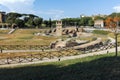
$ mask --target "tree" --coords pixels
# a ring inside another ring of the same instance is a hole
[[[12,13],[8,13],[6,16],[6,22],[11,24],[11,25],[15,23],[16,19],[17,19],[22,16],[21,14],[17,13],[10,12]]]
[[[44,20],[43,23],[47,26],[45,27],[49,27],[49,21],[48,20]]]
[[[116,28],[118,25],[119,20],[120,22],[120,18],[116,16],[115,17],[111,18],[113,17],[108,17],[105,21],[107,29],[108,28],[116,30],[115,31],[115,55],[117,58],[118,52],[118,47],[117,49],[118,44],[117,46],[118,41],[117,43],[117,37],[118,33],[117,32],[117,28]]]
[[[37,27],[41,26],[43,19],[41,18],[35,18],[34,21],[35,26]]]
[[[31,18],[28,17],[24,17],[24,21],[25,23]]]
[[[81,26],[89,26],[89,20],[93,20],[92,19],[91,17],[82,17],[79,23]]]
[[[94,21],[92,19],[88,21],[88,25],[90,26],[94,26]]]
[[[56,21],[58,20],[53,20],[52,23],[52,27],[56,27]]]
[[[78,23],[80,22],[80,18],[64,18],[63,20],[62,18],[63,26],[76,26],[74,25],[78,26],[79,24]]]
[[[34,19],[35,17],[39,17],[33,14],[28,14],[29,18]]]
[[[108,17],[112,17],[113,18],[117,16],[118,17],[120,17],[120,13],[113,13],[109,15],[108,16]]]
[[[107,17],[105,21],[106,28],[111,28],[115,29],[117,25],[117,22],[120,21],[120,18],[118,17],[112,17],[114,18],[110,17]]]
[[[13,18],[18,18],[22,16],[22,15],[18,13],[14,13],[12,12],[7,14],[7,19],[8,17]]]
[[[105,18],[106,17],[96,16],[95,16],[94,20],[99,20],[100,19],[104,20]]]
[[[15,22],[15,23],[19,28],[23,28],[24,26],[24,21],[20,19],[16,19]]]
[[[52,25],[52,22],[50,17],[49,22],[49,26],[51,29]]]
[[[28,28],[34,28],[35,27],[33,19],[30,18],[25,24]]]

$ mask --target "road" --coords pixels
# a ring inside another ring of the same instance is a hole
[[[2,50],[2,53],[17,53],[20,52],[18,53],[25,52],[42,52],[42,50]],[[50,49],[52,50],[45,50],[46,52],[49,51],[57,51],[54,49]]]

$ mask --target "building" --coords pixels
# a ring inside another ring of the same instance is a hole
[[[94,27],[99,28],[104,28],[104,20],[100,19],[99,20],[95,20],[94,23]]]
[[[0,28],[11,28],[11,25],[8,23],[6,23],[6,12],[4,12],[0,11]]]
[[[6,19],[6,13],[4,12],[0,12],[0,23],[5,23]]]

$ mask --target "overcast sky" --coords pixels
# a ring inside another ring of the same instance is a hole
[[[17,12],[22,13],[35,14],[45,19],[49,19],[50,18],[54,19],[58,19],[70,17],[78,17],[82,14],[87,15],[104,14],[111,14],[113,12],[120,12],[120,0],[0,0],[0,10],[3,11],[8,12],[6,13],[11,12]]]

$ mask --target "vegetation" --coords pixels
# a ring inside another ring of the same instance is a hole
[[[105,23],[106,27],[112,29],[116,28],[116,26],[120,25],[118,23],[120,20],[120,18],[118,17],[113,17],[115,18],[109,17],[107,19],[106,17]]]
[[[4,30],[0,30],[1,34],[0,35],[0,45],[45,45],[49,46],[51,42],[55,41],[56,39],[57,41],[57,38],[53,36],[49,37],[49,36],[35,35],[37,33],[41,33],[41,34],[45,32],[47,30],[45,29],[17,29],[14,33],[10,34],[7,34],[8,32],[6,29],[4,32],[6,32],[6,34],[3,34],[3,31]]]
[[[111,33],[107,35],[115,39],[115,34],[114,33]],[[120,34],[118,34],[118,39],[117,37],[118,43],[119,46],[120,44]]]
[[[107,35],[111,32],[108,31],[98,30],[94,30],[93,33],[96,34]]]
[[[55,27],[56,23],[56,20],[51,20],[51,18],[48,20],[42,20],[44,19],[40,17],[33,14],[24,14],[16,13],[10,12],[12,13],[7,13],[6,22],[10,24],[16,24],[12,27],[27,28],[50,28]],[[106,27],[108,28],[113,27],[111,28],[115,28],[117,22],[115,21],[120,21],[120,13],[111,13],[113,14],[103,16],[99,16],[101,15],[86,17],[88,16],[77,18],[65,18],[61,19],[63,23],[63,26],[78,26],[76,27],[83,26],[94,26],[94,20],[96,20],[100,19],[104,20],[105,24]]]
[[[15,33],[10,34],[6,34],[10,31],[7,30],[3,31],[4,30],[0,30],[1,34],[0,35],[0,45],[38,45],[45,46],[49,46],[51,42],[53,42],[60,38],[62,38],[64,40],[68,39],[69,37],[65,35],[61,37],[49,36],[43,36],[42,34],[46,32],[48,29],[17,29],[13,32]],[[97,30],[99,31],[95,31],[94,34],[90,34],[90,36],[86,36],[82,35],[84,36],[81,35],[80,37],[74,39],[80,40],[91,41],[96,39],[96,37],[101,37],[103,39],[107,39],[107,36],[106,38],[108,32],[101,31]],[[41,34],[39,35],[34,35],[38,33],[39,33]],[[4,31],[5,33],[5,34],[3,33]],[[26,47],[25,49],[27,49]]]
[[[16,24],[16,27],[19,26],[19,28],[26,28],[24,27],[29,28],[33,28],[40,27],[42,23],[43,19],[35,15],[31,14],[26,14],[14,13],[12,12],[7,14],[6,22],[12,24]]]
[[[39,64],[23,66],[12,67],[8,68],[0,68],[0,79],[3,80],[107,80],[118,80],[120,79],[119,74],[120,76],[120,67],[119,69],[120,63],[119,65],[120,58],[120,54],[119,56],[115,58],[113,55],[114,54],[105,54],[107,55],[102,55],[98,56],[88,57],[80,59],[69,60],[56,62]],[[43,33],[47,30],[45,29],[40,30],[38,29],[18,29],[12,34],[6,34],[10,31],[4,30],[6,31],[0,31],[0,45],[45,45],[49,46],[51,42],[53,42],[59,39],[53,36],[46,36],[40,35],[37,36],[34,34],[39,33]],[[52,21],[51,19],[47,20],[43,20],[43,18],[37,16],[32,14],[9,13],[8,12],[7,16],[6,22],[12,24],[10,25],[15,24],[16,28],[17,26],[20,28],[50,28],[55,27],[55,22],[57,21]],[[41,52],[35,53],[12,53],[0,54],[0,59],[4,59],[8,57],[12,58],[15,57],[21,56],[26,57],[30,55],[31,54],[40,54],[43,59],[44,56],[48,58],[52,56],[53,57],[67,56],[76,55],[81,52],[77,52],[76,50],[71,50],[69,51],[64,51],[54,52],[56,51],[50,52],[45,52],[39,53]],[[94,20],[91,18],[93,17],[83,17],[79,18],[68,18],[62,19],[63,23],[63,26],[93,26],[94,24]],[[106,17],[101,17],[99,16],[95,17],[95,21],[97,19],[101,19],[105,20],[105,23],[108,28],[115,28],[117,24],[116,23],[120,16],[116,17],[115,16],[116,13],[114,13]],[[114,36],[113,34],[107,31],[97,30],[95,30],[93,31],[94,35],[87,37],[82,37],[80,36],[79,40],[84,40],[93,41],[97,39],[95,38],[99,36],[106,39],[107,34],[108,35]],[[120,35],[118,35],[118,41],[120,41]]]
[[[106,17],[97,16],[96,15],[94,19],[96,20],[100,19],[104,20]]]
[[[93,26],[94,24],[94,20],[93,22],[92,17],[85,17],[81,18],[68,18],[62,19],[63,25],[64,26]]]
[[[108,16],[108,17],[112,17],[113,18],[117,16],[118,17],[120,17],[120,13],[114,13],[116,12],[112,13],[109,15]]]
[[[115,58],[114,55],[115,54],[104,54],[106,55],[102,55],[89,57],[78,59],[62,61],[56,62],[46,63],[30,65],[25,66],[21,66],[6,68],[0,68],[0,79],[3,80],[119,80],[120,78],[120,71],[119,73],[120,66],[119,68],[120,64],[119,65],[120,58],[119,56]]]

